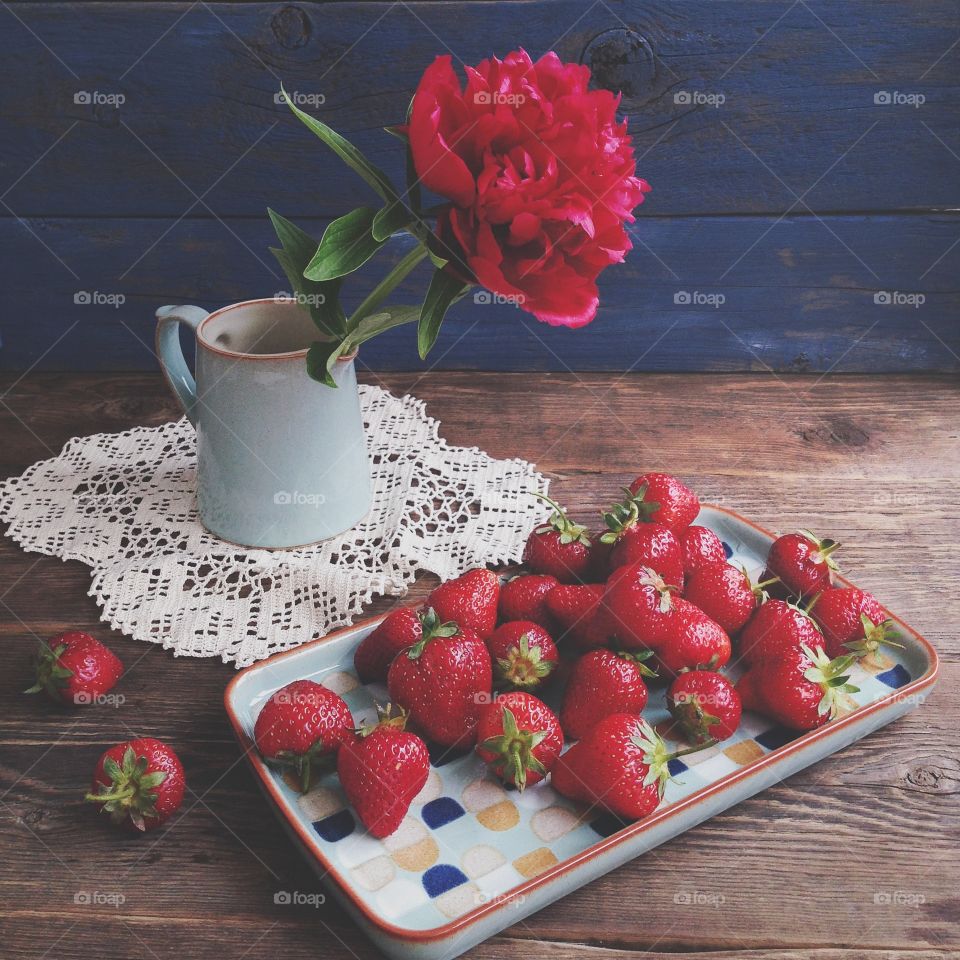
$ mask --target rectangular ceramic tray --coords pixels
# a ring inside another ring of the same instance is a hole
[[[238,738],[272,806],[331,892],[385,954],[396,958],[450,959],[557,899],[725,809],[837,751],[919,705],[935,683],[939,659],[930,644],[896,617],[901,649],[887,648],[853,668],[852,680],[861,690],[851,697],[844,715],[815,731],[797,735],[748,712],[733,739],[671,765],[673,776],[660,809],[642,821],[625,824],[607,815],[578,816],[578,808],[543,782],[521,794],[506,790],[486,773],[484,764],[472,753],[431,769],[428,781],[397,833],[383,840],[374,839],[358,824],[332,773],[301,797],[259,758],[251,740],[254,721],[266,697],[299,677],[320,681],[344,696],[357,722],[374,717],[374,702],[387,702],[384,687],[360,685],[352,669],[353,650],[380,620],[369,620],[244,669],[226,688],[225,705]],[[724,542],[732,562],[743,563],[754,578],[761,570],[773,535],[728,510],[705,506],[697,522],[714,530]],[[668,720],[661,688],[653,687],[645,717],[663,732]]]

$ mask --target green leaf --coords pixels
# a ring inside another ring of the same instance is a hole
[[[392,291],[421,261],[428,253],[422,245],[417,245],[395,265],[385,278],[372,290],[354,312],[348,322],[348,329],[353,330],[358,326],[361,319],[377,310],[380,305]]]
[[[397,201],[386,205],[377,213],[373,220],[371,232],[374,239],[380,241],[386,241],[396,232],[405,228],[409,225],[419,222],[416,214],[401,202]]]
[[[304,270],[307,279],[317,281],[327,281],[349,274],[361,266],[383,246],[384,241],[375,239],[371,232],[375,211],[367,207],[360,207],[330,223],[324,233],[319,246]]]
[[[420,308],[415,306],[388,306],[381,311],[362,318],[355,329],[347,336],[351,349],[392,328],[409,323],[418,321],[420,316]]]
[[[421,359],[425,359],[438,337],[441,325],[447,310],[451,304],[467,287],[462,281],[441,269],[437,269],[434,273],[421,310],[418,327],[418,349]]]
[[[288,105],[295,115],[316,135],[326,144],[349,166],[356,172],[385,200],[397,199],[397,192],[384,172],[368,161],[356,147],[330,127],[301,110],[294,104],[281,85],[281,91]]]
[[[349,352],[349,345],[347,339],[340,342],[326,342],[316,341],[310,347],[307,353],[306,361],[308,374],[311,378],[336,389],[337,385],[332,374],[333,368],[339,357]]]

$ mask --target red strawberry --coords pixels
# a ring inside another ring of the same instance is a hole
[[[495,775],[506,783],[521,790],[542,780],[555,764],[564,743],[559,721],[550,709],[540,700],[527,692],[516,691],[500,695],[482,708],[477,729],[477,754],[488,764]]]
[[[604,593],[604,584],[589,584],[585,585],[558,585],[547,594],[546,605],[550,618],[557,626],[557,637],[559,642],[567,642],[581,649],[589,649],[603,644],[605,638],[596,630],[591,628]]]
[[[764,714],[786,727],[801,731],[813,729],[836,717],[840,694],[857,692],[858,688],[849,684],[845,671],[856,661],[856,655],[850,654],[830,660],[825,651],[802,647],[783,651],[781,658],[761,661],[750,668],[741,678],[737,686],[744,708]]]
[[[293,770],[299,778],[303,792],[307,791],[311,784],[317,760],[334,754],[353,725],[352,715],[344,700],[337,694],[315,681],[303,679],[291,682],[278,690],[266,701],[257,718],[254,730],[254,739],[261,755],[272,764]]]
[[[677,535],[683,555],[684,572],[687,577],[707,563],[726,561],[726,555],[722,541],[711,529],[702,526],[692,525],[680,531]]]
[[[44,690],[51,698],[59,702],[77,705],[96,703],[100,698],[113,688],[123,671],[123,663],[105,645],[88,634],[80,632],[66,632],[41,643],[35,660],[36,683],[24,692],[34,693]]]
[[[389,613],[375,629],[362,640],[354,654],[354,667],[362,683],[384,682],[391,662],[398,653],[418,642],[422,636],[422,628],[420,616],[413,607],[402,607]]]
[[[430,593],[425,606],[434,610],[441,621],[452,621],[465,630],[472,631],[486,639],[496,626],[498,602],[500,595],[500,581],[496,574],[486,569],[474,569],[453,580],[442,583]]]
[[[890,633],[896,626],[873,595],[856,588],[829,588],[816,597],[810,609],[811,614],[822,630],[829,655],[835,657],[851,652],[861,657],[876,651],[882,645],[901,646],[890,639]]]
[[[833,571],[839,568],[831,555],[841,545],[830,539],[820,540],[807,530],[779,537],[771,546],[763,579],[773,576],[779,578],[787,591],[799,597],[811,596],[831,586]]]
[[[559,758],[552,773],[552,787],[568,798],[595,806],[628,820],[639,819],[652,813],[660,804],[666,782],[669,778],[668,764],[672,759],[694,752],[697,748],[670,752],[662,739],[645,720],[632,713],[618,713],[605,717]]]
[[[371,835],[380,839],[395,832],[405,817],[413,800],[422,789],[428,777],[430,762],[427,747],[421,738],[405,730],[406,715],[403,711],[392,717],[389,706],[386,711],[378,709],[378,722],[355,731],[345,739],[338,753],[337,768],[340,782],[348,799]]]
[[[561,507],[547,496],[536,495],[554,508],[554,512],[545,524],[537,527],[529,536],[523,554],[523,563],[534,573],[550,575],[563,583],[574,583],[586,577],[592,561],[591,542],[586,528],[571,521]]]
[[[703,565],[693,574],[684,591],[684,598],[698,607],[710,617],[718,622],[728,634],[736,634],[749,619],[764,595],[764,588],[773,581],[765,581],[754,586],[745,571],[738,569],[725,561]]]
[[[479,707],[484,702],[489,702],[492,685],[492,672],[490,656],[484,641],[472,630],[458,626],[452,634],[453,625],[439,625],[436,630],[427,629],[425,618],[423,638],[406,652],[395,658],[388,671],[388,689],[392,700],[409,711],[412,719],[428,738],[438,744],[450,747],[467,747],[474,744]]]
[[[676,599],[674,603],[673,615],[668,624],[668,638],[656,647],[657,658],[655,668],[661,675],[674,676],[685,670],[707,669],[718,670],[729,662],[732,651],[731,643],[728,635],[720,625],[691,603],[683,599]]]
[[[607,581],[601,605],[592,628],[624,649],[656,649],[670,638],[675,603],[669,588],[658,574],[641,564],[618,567]]]
[[[733,685],[725,676],[717,672],[696,670],[682,673],[672,682],[667,693],[668,709],[683,731],[686,738],[695,743],[701,743],[725,740],[733,735],[739,726],[742,709],[740,697]]]
[[[636,478],[630,485],[630,490],[642,504],[641,508],[644,518],[664,525],[677,532],[692,524],[700,510],[700,503],[696,494],[675,477],[660,473],[647,473]]]
[[[132,739],[111,747],[100,757],[94,773],[91,790],[84,799],[98,804],[114,823],[143,832],[155,829],[172,816],[181,805],[185,788],[185,776],[181,762],[173,750],[156,738]]]
[[[558,655],[556,645],[548,632],[532,621],[510,621],[497,628],[486,641],[493,661],[494,681],[511,687],[532,690],[544,685],[557,665]]]
[[[631,713],[640,715],[649,697],[643,675],[650,674],[642,664],[643,654],[617,653],[603,648],[586,653],[574,665],[565,691],[560,712],[561,724],[565,733],[572,739],[580,739],[604,717],[614,713]]]
[[[631,495],[627,489],[627,499],[614,505],[603,517],[608,529],[600,538],[602,543],[613,544],[608,561],[611,572],[621,566],[634,563],[642,563],[662,576],[667,583],[682,590],[684,583],[684,568],[682,547],[674,534],[668,527],[658,523],[644,522],[641,510],[642,502]]]
[[[763,603],[753,614],[741,632],[738,645],[738,651],[743,662],[748,665],[767,659],[776,659],[787,649],[798,649],[803,644],[814,650],[825,648],[824,637],[811,617],[803,610],[782,600],[772,599]]]
[[[518,576],[505,583],[500,591],[499,616],[501,621],[525,620],[537,623],[548,630],[553,628],[546,602],[547,595],[560,583],[555,577],[548,575],[531,574]]]

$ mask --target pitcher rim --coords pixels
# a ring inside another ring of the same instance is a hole
[[[209,321],[234,309],[267,303],[300,305],[294,297],[264,297],[228,304],[209,313],[198,325],[196,333],[196,342],[202,348],[216,354],[238,360],[257,361],[265,361],[302,359],[306,357],[310,347],[288,352],[263,354],[229,350],[215,345],[205,338],[204,329]],[[337,363],[345,363],[353,361],[359,353],[357,348],[349,354],[337,358]]]

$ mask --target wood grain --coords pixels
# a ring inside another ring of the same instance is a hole
[[[553,491],[586,521],[640,469],[666,468],[687,478],[703,494],[773,527],[810,526],[844,540],[845,569],[935,642],[944,658],[942,679],[925,706],[836,755],[702,825],[509,929],[469,954],[478,960],[646,957],[781,960],[947,960],[960,953],[960,874],[954,848],[960,821],[960,762],[955,737],[960,704],[960,643],[953,628],[960,606],[948,583],[957,573],[955,544],[960,534],[960,388],[952,378],[591,375],[376,374],[366,370],[365,379],[422,397],[450,443],[478,445],[496,456],[525,456],[553,477]],[[0,633],[10,667],[0,675],[0,879],[8,893],[0,902],[5,957],[128,960],[173,957],[373,958],[377,954],[331,902],[315,909],[274,905],[277,890],[323,890],[273,818],[240,757],[222,710],[221,693],[233,670],[216,661],[179,659],[105,630],[89,596],[87,568],[21,552],[7,540],[0,542]],[[77,434],[161,422],[175,413],[159,376],[35,375],[0,379],[0,476],[15,474]],[[190,790],[182,813],[162,833],[145,838],[118,836],[86,809],[80,799],[96,757],[106,746],[135,733],[167,737],[184,757]],[[18,693],[27,683],[26,659],[37,639],[69,626],[107,637],[128,668],[119,688],[128,699],[118,710],[66,711]],[[121,905],[75,903],[84,894],[124,894]],[[433,584],[424,576],[409,595],[421,598]],[[379,601],[370,610],[385,610],[397,601]]]

